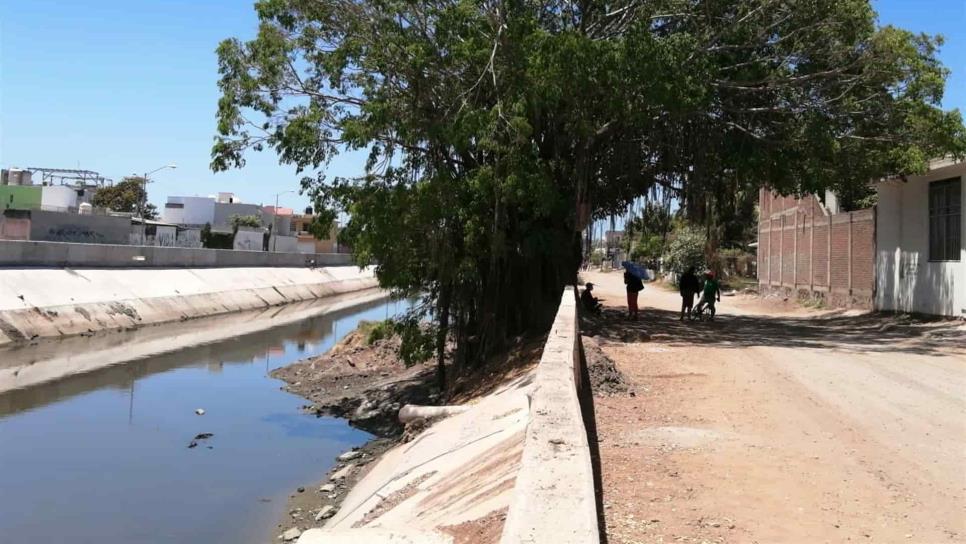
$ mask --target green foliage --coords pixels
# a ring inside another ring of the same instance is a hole
[[[599,267],[603,263],[606,253],[605,249],[597,248],[592,251],[590,257],[590,261],[593,266]]]
[[[381,340],[391,338],[395,333],[395,321],[390,319],[379,321],[368,321],[364,320],[359,322],[358,329],[365,337],[367,345],[371,345]]]
[[[233,249],[234,245],[233,240],[233,235],[229,233],[223,233],[213,232],[210,223],[206,223],[202,229],[200,235],[202,246],[209,249]]]
[[[262,224],[261,218],[256,215],[244,215],[234,214],[229,217],[229,223],[235,232],[241,227],[260,228]]]
[[[400,357],[408,367],[428,360],[433,356],[435,329],[426,325],[417,314],[409,314],[393,321],[393,331],[401,337]]]
[[[747,237],[727,225],[742,226],[761,183],[788,194],[851,186],[885,174],[921,172],[932,156],[966,152],[966,140],[960,114],[939,108],[947,71],[935,57],[939,39],[877,25],[869,0],[711,0],[696,2],[668,0],[568,3],[368,0],[260,0],[255,4],[260,23],[254,40],[227,39],[218,46],[221,97],[211,168],[221,170],[244,165],[246,151],[270,149],[305,175],[302,186],[326,225],[344,212],[350,219],[342,234],[361,266],[376,263],[380,284],[399,293],[426,294],[436,328],[436,354],[441,359],[448,330],[454,330],[458,364],[472,364],[505,347],[508,338],[550,325],[563,285],[573,282],[580,261],[577,210],[589,205],[593,218],[624,211],[634,199],[658,189],[679,199],[687,219],[711,226],[711,242]],[[369,161],[354,177],[329,179],[324,174],[332,158],[344,150],[366,150]],[[425,354],[425,334],[412,332],[413,353]]]
[[[703,230],[697,227],[687,226],[674,231],[662,260],[664,270],[672,273],[672,281],[676,282],[679,275],[693,266],[699,274],[707,265],[705,254],[707,239]]]
[[[335,225],[333,221],[325,219],[317,215],[313,217],[307,228],[308,232],[314,236],[317,240],[327,240],[332,236]]]
[[[146,202],[147,194],[144,188],[144,178],[137,176],[128,176],[112,186],[102,187],[95,192],[91,202],[93,206],[105,208],[119,212],[130,213],[138,215],[143,205],[143,218],[148,219],[157,219],[158,216],[156,206]]]
[[[625,230],[629,236],[646,238],[649,237],[659,237],[663,238],[670,231],[672,223],[672,215],[669,208],[669,203],[660,202],[652,200],[648,200],[645,205],[640,214],[629,221]]]
[[[630,254],[631,260],[638,261],[653,261],[659,259],[662,255],[664,244],[664,240],[662,236],[657,234],[647,234],[638,238],[631,249]]]

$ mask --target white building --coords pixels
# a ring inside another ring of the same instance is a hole
[[[876,308],[882,310],[966,317],[966,224],[961,217],[966,205],[966,192],[963,187],[966,176],[966,162],[933,161],[927,174],[881,182],[878,186],[878,197],[876,235]]]
[[[206,224],[214,224],[215,216],[215,198],[209,197],[169,196],[162,213],[163,221],[169,224],[202,226]]]

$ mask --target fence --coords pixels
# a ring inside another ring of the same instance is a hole
[[[856,306],[871,307],[874,285],[875,209],[870,209],[832,214],[814,194],[799,198],[791,196],[783,197],[762,189],[760,196],[758,267],[759,284],[763,291],[778,290],[823,299],[833,306]]]

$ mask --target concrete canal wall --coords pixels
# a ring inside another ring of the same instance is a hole
[[[8,240],[0,240],[0,267],[22,268],[26,267],[91,268],[137,268],[170,267],[198,268],[207,267],[285,267],[312,266],[346,266],[351,264],[351,256],[347,254],[312,254],[168,247]]]
[[[0,269],[0,345],[25,342],[38,338],[68,336],[137,328],[145,325],[169,322],[309,300],[376,287],[377,283],[372,269],[360,269],[353,266],[315,268],[296,267],[286,268],[254,267],[223,268],[111,269],[28,268]]]
[[[51,397],[64,398],[96,389],[108,383],[117,388],[131,381],[132,375],[143,376],[179,367],[184,361],[177,355],[187,348],[207,345],[217,352],[219,359],[240,359],[249,355],[243,342],[238,347],[216,343],[238,337],[255,338],[276,337],[273,329],[303,323],[325,314],[338,321],[340,314],[350,315],[354,310],[374,307],[388,300],[388,291],[374,288],[319,299],[247,311],[227,313],[195,320],[168,323],[121,333],[109,333],[87,337],[76,336],[57,341],[0,350],[0,418],[7,414],[35,407]],[[44,394],[34,394],[34,385],[49,384]],[[123,364],[136,360],[144,361],[133,370]],[[4,395],[12,390],[19,393]]]

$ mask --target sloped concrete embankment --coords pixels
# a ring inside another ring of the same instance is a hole
[[[350,312],[357,308],[371,307],[388,299],[389,293],[377,287],[318,299],[246,311],[226,313],[194,320],[168,323],[117,334],[110,333],[88,337],[76,336],[38,345],[12,346],[8,349],[0,348],[0,417],[8,413],[32,408],[38,400],[51,398],[43,395],[32,395],[29,390],[38,385],[58,381],[55,398],[65,398],[100,387],[105,383],[128,384],[132,377],[132,371],[125,369],[109,374],[93,372],[137,360],[145,361],[135,372],[140,376],[167,371],[180,365],[183,360],[175,356],[163,356],[192,346],[211,345],[232,338],[254,335],[273,335],[271,329],[308,321],[321,315],[328,315],[336,319],[341,312]],[[222,346],[217,349],[227,356],[233,348]],[[3,395],[14,390],[23,390],[23,395]]]
[[[299,537],[298,544],[328,544],[344,542],[435,544],[459,543],[490,544],[554,543],[559,544],[598,544],[597,507],[590,450],[579,396],[582,368],[574,291],[567,288],[537,369],[470,403],[466,410],[437,422],[409,441],[393,448],[369,469],[347,496],[340,509],[321,529],[310,529]],[[336,478],[359,468],[348,464],[332,477]]]
[[[97,269],[0,269],[0,346],[26,342],[37,338],[71,336],[110,330],[124,330],[150,325],[314,299],[361,290],[378,286],[373,270],[346,267],[307,268]]]

